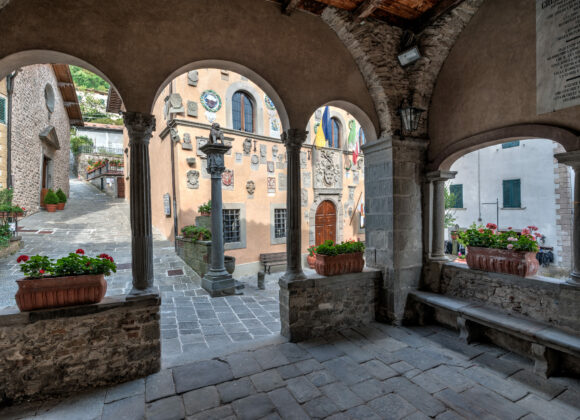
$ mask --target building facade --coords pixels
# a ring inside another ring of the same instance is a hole
[[[97,123],[85,122],[83,126],[77,128],[76,133],[77,136],[88,136],[93,142],[93,151],[83,151],[83,153],[99,153],[97,152],[116,154],[121,155],[123,152],[123,125],[118,125]]]
[[[226,251],[237,259],[237,274],[258,272],[260,253],[285,252],[286,232],[286,194],[287,182],[285,146],[280,139],[282,130],[280,120],[273,103],[258,86],[237,73],[215,69],[202,69],[178,76],[162,92],[153,110],[158,122],[150,144],[150,156],[152,171],[152,224],[170,239],[184,226],[194,224],[200,205],[210,200],[210,178],[206,170],[206,159],[200,148],[207,141],[212,122],[219,122],[225,135],[225,141],[233,147],[224,158],[226,168],[222,181]],[[364,239],[363,219],[364,187],[363,155],[353,159],[353,151],[357,141],[365,141],[359,124],[348,112],[329,106],[330,138],[326,147],[314,148],[315,132],[321,124],[324,108],[317,109],[305,129],[309,132],[301,152],[302,192],[302,251],[329,238],[338,242],[350,239]]]
[[[0,82],[0,136],[0,185],[14,188],[14,203],[26,208],[30,214],[40,209],[43,190],[60,188],[68,195],[69,187],[70,124],[82,124],[76,94],[64,100],[63,95],[72,87],[64,84],[73,82],[67,65],[54,65],[34,65],[21,68],[12,78],[12,92],[8,100],[7,77]],[[9,182],[8,171],[11,171],[11,186]]]
[[[448,183],[449,192],[455,195],[455,203],[452,211],[458,225],[463,228],[469,226],[473,223],[479,224],[496,223],[501,230],[510,227],[517,230],[530,225],[537,226],[544,236],[542,245],[554,249],[555,261],[558,265],[569,268],[571,263],[572,188],[571,181],[571,169],[554,161],[554,154],[563,151],[560,145],[552,141],[535,139],[513,141],[500,144],[469,153],[458,159],[451,167],[451,171],[457,171],[455,178]]]

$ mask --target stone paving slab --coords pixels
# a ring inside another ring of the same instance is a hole
[[[580,410],[577,398],[580,393],[580,380],[569,378],[543,379],[532,375],[532,362],[518,357],[511,358],[517,373],[506,377],[502,366],[497,370],[490,368],[490,359],[480,363],[477,356],[462,366],[466,355],[448,356],[440,365],[427,367],[411,379],[402,372],[383,380],[378,376],[369,374],[369,361],[359,362],[347,355],[336,355],[322,363],[318,361],[321,346],[348,342],[352,349],[364,347],[374,362],[386,351],[369,352],[368,345],[413,335],[420,339],[409,340],[409,350],[420,350],[422,354],[435,354],[449,350],[440,344],[453,338],[454,333],[439,327],[416,328],[389,327],[392,337],[382,325],[373,323],[363,336],[354,330],[346,330],[327,338],[299,344],[287,343],[270,344],[249,351],[237,352],[164,370],[145,379],[105,390],[98,390],[60,401],[49,401],[0,410],[1,419],[42,418],[60,419],[73,418],[140,418],[144,415],[154,419],[170,418],[207,419],[292,419],[315,418],[342,419],[512,419],[580,419]],[[157,389],[162,382],[168,390],[152,402],[149,390]],[[505,353],[488,346],[493,357],[506,357]],[[262,366],[257,361],[263,356],[267,362]],[[245,361],[252,367],[245,370],[241,369]],[[508,392],[510,385],[515,392]]]

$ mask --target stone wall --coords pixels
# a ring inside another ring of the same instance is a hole
[[[556,257],[556,264],[566,269],[572,269],[572,252],[573,246],[572,242],[573,222],[573,206],[571,180],[570,173],[571,169],[566,165],[560,164],[554,158],[554,188],[556,203],[556,228],[557,234]],[[558,143],[554,143],[554,154],[565,152],[564,148]]]
[[[191,239],[180,237],[178,236],[176,240],[177,246],[177,255],[181,258],[202,278],[209,269],[211,254],[211,241],[199,241],[195,242]]]
[[[0,406],[24,400],[73,394],[87,388],[106,386],[146,376],[159,370],[161,356],[159,314],[160,298],[156,297],[127,301],[124,296],[106,298],[98,304],[20,313],[15,307],[0,310]]]
[[[321,276],[317,274],[310,276],[306,279],[288,283],[282,279],[279,281],[280,289],[280,317],[282,326],[281,333],[291,341],[296,342],[327,335],[341,329],[354,327],[368,324],[375,319],[376,289],[381,277],[380,271],[365,271],[361,273],[352,273],[328,277]]]
[[[0,97],[4,98],[5,100],[6,107],[5,111],[6,119],[4,123],[0,122],[0,189],[6,188],[8,184],[7,167],[8,154],[7,141],[7,134],[8,106],[7,81],[5,77],[4,79],[0,80]]]
[[[542,322],[549,323],[557,327],[577,334],[580,329],[580,290],[570,285],[553,279],[539,277],[525,278],[510,275],[471,270],[465,264],[448,263],[443,266],[439,280],[432,281],[425,284],[426,288],[431,292],[467,299],[471,301],[484,303],[515,314],[520,314]]]
[[[124,160],[124,156],[116,155],[105,154],[91,153],[82,153],[77,156],[75,164],[76,168],[77,175],[79,179],[86,180],[86,169],[88,166],[88,161],[91,160],[95,161],[108,159],[111,160]]]
[[[22,68],[14,80],[11,135],[12,135],[12,175],[14,191],[14,203],[26,208],[30,214],[39,211],[43,156],[50,158],[52,163],[52,189],[61,188],[68,196],[69,190],[69,171],[70,129],[68,116],[58,87],[56,78],[50,65],[34,65]],[[39,133],[49,126],[54,126],[60,146],[59,150],[40,140]],[[51,84],[54,95],[54,112],[49,112],[45,100],[45,88],[47,84]]]

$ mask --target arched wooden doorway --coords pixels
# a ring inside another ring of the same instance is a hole
[[[319,245],[328,240],[336,241],[336,206],[330,201],[325,199],[318,207],[316,211],[315,222],[315,244]]]

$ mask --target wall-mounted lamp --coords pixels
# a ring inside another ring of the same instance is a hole
[[[412,106],[412,102],[407,100],[408,99],[403,99],[397,113],[401,116],[401,128],[400,137],[402,141],[405,135],[408,135],[417,130],[419,123],[421,114],[426,110]]]
[[[400,64],[404,67],[413,63],[418,60],[422,57],[418,47],[416,38],[413,32],[409,31],[405,31],[401,37],[399,49],[398,59]]]

